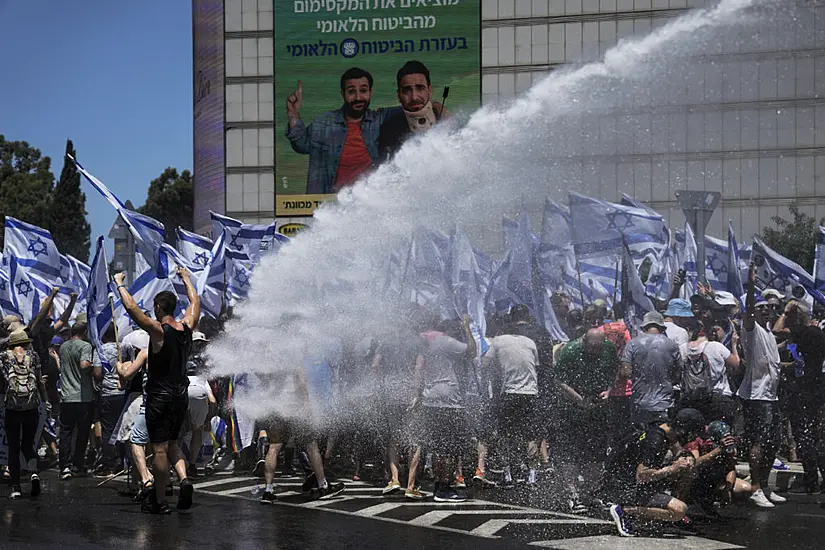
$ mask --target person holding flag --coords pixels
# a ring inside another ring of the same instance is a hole
[[[188,392],[189,380],[186,373],[186,366],[192,347],[192,336],[200,316],[200,301],[187,269],[179,267],[177,271],[186,288],[189,305],[181,321],[176,320],[177,295],[169,291],[162,291],[154,297],[154,320],[147,316],[139,307],[125,285],[125,273],[118,273],[113,277],[123,305],[132,320],[150,335],[150,345],[148,351],[148,375],[145,387],[146,399],[145,415],[147,428],[154,452],[153,471],[155,478],[155,493],[141,509],[145,512],[155,514],[167,514],[171,512],[165,498],[165,490],[169,475],[170,459],[180,480],[180,495],[177,506],[179,510],[192,507],[193,486],[186,473],[186,463],[177,441],[188,411]]]

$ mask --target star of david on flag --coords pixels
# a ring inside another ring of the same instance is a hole
[[[35,258],[41,255],[48,256],[48,246],[39,236],[34,239],[29,239],[28,251],[32,253]]]

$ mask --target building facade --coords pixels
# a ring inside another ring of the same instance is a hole
[[[786,42],[766,40],[761,51],[742,51],[734,46],[706,65],[704,77],[696,80],[682,102],[671,102],[668,108],[602,115],[600,146],[582,161],[582,189],[614,202],[625,192],[664,214],[673,226],[680,226],[684,219],[674,197],[678,189],[721,191],[723,198],[708,228],[708,233],[723,236],[729,219],[742,240],[772,223],[772,216],[788,216],[788,205],[795,202],[804,213],[825,217],[825,7],[816,7],[815,16],[800,22],[794,33],[783,32]],[[196,230],[209,232],[209,208],[251,223],[269,223],[275,215],[274,136],[274,112],[284,106],[273,104],[273,0],[193,0],[195,42],[195,126]],[[483,104],[508,101],[560,67],[597,60],[620,39],[649,32],[690,9],[703,6],[705,0],[482,0],[481,97]],[[631,122],[634,127],[651,128],[644,139],[617,140],[619,125]],[[203,114],[197,104],[208,97],[224,106],[221,120]],[[220,23],[203,24],[205,15],[220,11]],[[209,96],[204,95],[204,77],[209,72]],[[221,51],[204,46],[219,41],[224,45]],[[213,75],[205,68],[219,65],[224,69]]]

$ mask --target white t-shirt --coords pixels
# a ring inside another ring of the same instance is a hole
[[[751,400],[776,401],[778,387],[780,379],[780,359],[776,341],[773,334],[757,324],[752,331],[742,330],[741,335],[743,347],[745,354],[745,376],[736,394],[741,398]]]
[[[687,345],[689,342],[689,335],[688,331],[681,327],[670,321],[665,321],[666,331],[667,337],[674,341],[678,346]]]
[[[532,339],[521,335],[501,335],[490,339],[490,348],[485,356],[485,361],[494,362],[497,367],[501,369],[502,383],[501,393],[508,394],[538,395],[537,373],[538,355],[536,344]]]
[[[718,342],[707,341],[697,344],[689,343],[679,346],[683,361],[687,361],[688,355],[693,354],[704,353],[708,360],[708,364],[713,375],[714,386],[713,393],[719,395],[731,396],[733,395],[726,372],[726,366],[725,364],[731,353],[724,345]]]

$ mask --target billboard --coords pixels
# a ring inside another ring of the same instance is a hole
[[[211,228],[210,210],[220,213],[225,213],[225,199],[224,98],[224,0],[193,0],[193,135],[194,207],[194,228],[197,233],[209,232]]]
[[[419,61],[429,71],[431,104],[439,119],[444,87],[448,87],[447,112],[474,109],[480,104],[480,0],[274,0],[275,38],[275,172],[279,196],[334,193],[388,158],[390,149],[378,145],[390,128],[416,120],[402,111],[395,74],[409,61]],[[368,107],[361,107],[360,133],[364,143],[356,153],[342,155],[350,131],[354,110],[347,110],[348,102],[364,102],[364,97],[342,96],[341,79],[347,70],[357,67],[372,75],[373,85],[368,95]],[[408,113],[424,113],[419,104],[407,101],[406,105],[417,105]]]

